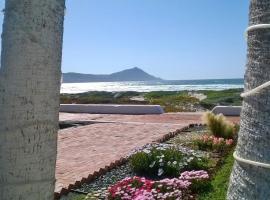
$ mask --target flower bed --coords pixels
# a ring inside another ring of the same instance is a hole
[[[234,144],[234,140],[230,139],[225,139],[221,137],[216,137],[208,135],[204,135],[198,139],[194,141],[195,146],[200,150],[207,151],[215,151],[219,153],[225,153],[229,150],[231,149]]]
[[[134,199],[137,200],[153,200],[157,199],[172,200],[191,200],[196,199],[211,188],[210,180],[214,177],[219,166],[217,163],[221,163],[226,156],[234,147],[235,141],[231,139],[226,139],[219,137],[208,135],[204,126],[200,126],[190,132],[186,131],[184,139],[181,133],[165,143],[160,143],[148,144],[142,147],[135,149],[126,157],[129,162],[108,172],[103,176],[91,183],[84,184],[82,188],[77,191],[89,193],[85,199],[89,199],[130,200]]]
[[[164,200],[178,200],[193,199],[192,192],[192,186],[196,188],[203,183],[209,181],[209,174],[205,171],[187,171],[182,173],[179,178],[163,179],[158,181],[154,181],[140,177],[126,178],[109,188],[109,193],[108,200],[151,200],[157,199]]]

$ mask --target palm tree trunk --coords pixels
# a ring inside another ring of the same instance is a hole
[[[236,151],[239,157],[263,163],[270,163],[270,89],[264,89],[258,94],[244,98],[242,114],[241,115],[241,126],[239,135],[239,139]],[[270,169],[263,168],[250,165],[236,161],[233,168],[228,193],[227,199],[232,200],[242,199],[249,200],[265,200],[270,198]],[[250,90],[270,80],[270,28],[266,29],[256,29],[248,32],[248,56],[247,67],[245,77],[245,90]],[[251,0],[250,9],[249,25],[266,24],[270,23],[270,0]]]
[[[0,77],[0,200],[52,200],[54,196],[56,153],[58,122],[59,99],[61,68],[63,24],[65,3],[65,0],[6,0],[2,39],[2,47]]]

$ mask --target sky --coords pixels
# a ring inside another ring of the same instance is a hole
[[[134,67],[138,67],[155,76],[170,80],[189,79],[234,78],[243,78],[246,59],[246,44],[244,33],[248,23],[248,0],[133,0],[66,0],[67,9],[65,19],[62,72],[73,72],[99,74],[107,74]],[[0,8],[4,9],[4,0],[0,0]],[[1,14],[0,20],[1,24],[4,18]]]

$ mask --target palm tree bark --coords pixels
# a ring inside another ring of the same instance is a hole
[[[4,20],[2,38],[2,47],[0,77],[0,200],[45,200],[54,198],[55,175],[56,153],[58,123],[59,99],[61,68],[63,28],[65,0],[5,0]]]
[[[241,116],[241,125],[238,143],[236,150],[238,156],[242,158],[264,163],[270,163],[270,89],[264,89],[258,94],[244,98]],[[236,161],[233,168],[228,192],[227,199],[232,200],[242,199],[249,200],[265,200],[270,198],[270,169],[263,168],[250,165]],[[255,29],[248,32],[248,42],[247,65],[245,77],[245,90],[248,91],[270,80],[270,28],[266,29]],[[250,6],[249,25],[266,24],[270,24],[270,0],[251,0]]]

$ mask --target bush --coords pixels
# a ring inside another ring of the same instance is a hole
[[[237,136],[237,125],[234,124],[230,122],[221,114],[216,115],[210,112],[206,112],[202,117],[204,124],[205,122],[210,131],[212,135],[213,135],[216,137],[220,137],[226,139],[235,139]]]
[[[130,161],[133,170],[137,173],[150,177],[157,177],[155,176],[162,177],[177,177],[181,171],[190,170],[208,169],[208,159],[201,157],[197,157],[193,155],[189,155],[181,152],[177,149],[173,148],[165,149],[160,149],[154,148],[150,150],[144,150],[135,154],[131,156]]]

